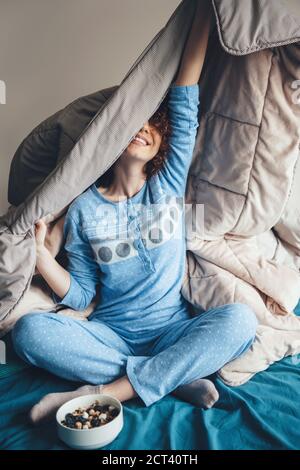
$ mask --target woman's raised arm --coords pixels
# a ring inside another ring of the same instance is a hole
[[[187,40],[176,79],[174,84],[180,86],[185,86],[197,84],[199,80],[203,66],[206,53],[212,18],[213,16],[213,8],[210,0],[194,0],[196,3],[196,9],[192,27]]]

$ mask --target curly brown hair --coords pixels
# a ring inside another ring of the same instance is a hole
[[[169,148],[169,143],[171,132],[171,127],[169,119],[168,108],[168,101],[166,97],[162,102],[159,107],[149,120],[150,125],[152,125],[157,129],[160,134],[162,138],[159,150],[157,154],[151,160],[146,163],[146,169],[147,179],[160,171],[167,157],[168,152]]]
[[[171,132],[171,127],[169,119],[168,108],[168,100],[166,96],[155,112],[149,119],[149,124],[153,126],[157,129],[160,134],[162,138],[159,150],[157,154],[153,158],[147,162],[145,166],[146,178],[148,179],[160,171],[167,157],[168,152],[169,148],[169,143]],[[112,184],[114,176],[114,168],[116,162],[95,182],[96,186],[101,186],[107,188]]]

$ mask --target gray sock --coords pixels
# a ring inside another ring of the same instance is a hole
[[[180,386],[171,393],[179,398],[192,404],[195,406],[207,409],[211,408],[216,402],[219,398],[219,394],[213,382],[207,379],[199,379],[189,384],[185,384]]]
[[[46,395],[30,410],[29,417],[33,424],[38,424],[53,418],[57,411],[60,406],[66,402],[74,398],[85,395],[92,394],[100,394],[104,385],[86,385],[79,388],[74,391],[58,393],[51,393]]]

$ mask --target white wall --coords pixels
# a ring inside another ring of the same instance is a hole
[[[41,121],[79,96],[90,93],[102,88],[119,84],[135,60],[155,35],[164,25],[180,2],[179,0],[0,0],[0,79],[6,83],[6,104],[0,104],[0,214],[4,213],[8,207],[7,196],[7,186],[10,161],[17,147],[24,137]]]

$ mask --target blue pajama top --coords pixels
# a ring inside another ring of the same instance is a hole
[[[70,288],[64,297],[60,298],[53,293],[54,300],[75,310],[83,310],[88,306],[99,288],[99,302],[89,319],[97,319],[129,334],[144,334],[172,323],[183,317],[189,318],[188,303],[180,293],[184,276],[186,254],[184,197],[188,170],[191,162],[198,125],[199,85],[195,84],[187,86],[172,85],[168,92],[169,117],[172,128],[168,156],[161,171],[146,181],[140,191],[132,197],[119,202],[110,201],[102,195],[94,184],[72,202],[66,214],[64,226],[65,248],[68,259],[68,269],[71,280]]]

